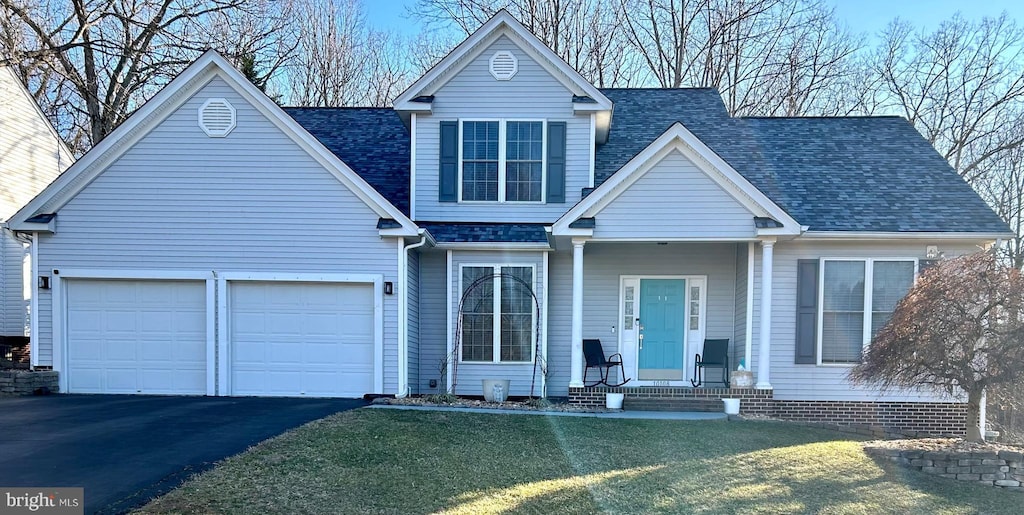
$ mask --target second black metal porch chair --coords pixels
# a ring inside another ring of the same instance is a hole
[[[600,339],[583,339],[583,349],[586,362],[586,366],[583,379],[585,386],[592,387],[602,384],[606,386],[617,387],[625,384],[631,380],[625,377],[625,373],[621,354],[617,353],[613,354],[606,359]],[[587,372],[591,368],[599,368],[600,380],[592,384],[586,384]],[[616,367],[620,369],[620,378],[624,379],[621,383],[613,384],[609,384],[610,370]]]
[[[704,368],[721,368],[722,372],[722,382],[727,389],[729,386],[729,370],[730,368],[728,355],[729,339],[706,339],[704,342],[703,354],[696,354],[693,377],[690,381],[695,388],[703,385],[704,373]]]

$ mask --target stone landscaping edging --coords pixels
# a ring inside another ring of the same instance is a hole
[[[881,457],[908,468],[950,479],[975,482],[1024,493],[1024,452],[1000,450],[966,452],[960,451],[930,451],[901,449],[865,446],[865,451],[868,455]]]
[[[30,370],[13,369],[9,370],[0,370],[0,395],[32,395],[38,393],[55,393],[59,392],[58,372],[50,370]]]

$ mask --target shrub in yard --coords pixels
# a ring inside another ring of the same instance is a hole
[[[968,403],[967,436],[970,441],[984,440],[977,423],[984,389],[1014,382],[1024,369],[1024,278],[1019,270],[1002,265],[995,257],[987,253],[978,253],[943,261],[924,272],[865,351],[862,362],[851,370],[849,377],[855,383],[874,385],[883,389],[906,387],[926,388],[954,395],[966,394]]]

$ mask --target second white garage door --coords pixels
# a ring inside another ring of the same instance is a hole
[[[263,396],[359,397],[374,390],[375,352],[374,285],[358,283],[324,283],[232,281],[228,283],[229,301],[231,395]]]

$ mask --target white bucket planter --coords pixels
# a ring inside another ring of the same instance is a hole
[[[509,390],[510,380],[504,379],[484,379],[482,382],[482,391],[485,401],[502,403],[508,398]]]
[[[729,415],[738,415],[740,411],[740,399],[730,398],[722,399],[724,406],[724,412]]]
[[[624,400],[624,393],[606,393],[606,407],[609,409],[622,409],[623,404]]]

